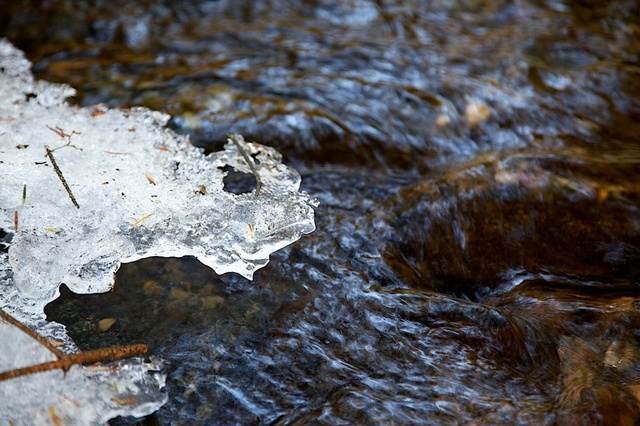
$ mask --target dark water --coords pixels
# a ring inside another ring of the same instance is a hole
[[[230,131],[275,147],[303,174],[303,189],[318,198],[317,231],[278,253],[252,283],[234,275],[219,277],[193,260],[151,259],[122,266],[114,293],[79,297],[66,294],[47,309],[49,316],[68,325],[71,336],[84,348],[145,341],[168,365],[170,402],[147,421],[165,424],[635,424],[640,422],[640,69],[640,4],[635,1],[312,1],[217,1],[203,2],[152,1],[83,3],[70,1],[30,2],[10,6],[0,16],[1,33],[26,51],[39,78],[75,85],[79,104],[143,105],[173,113],[173,127],[209,149],[218,149]],[[99,333],[96,322],[104,318],[117,318],[114,327]]]

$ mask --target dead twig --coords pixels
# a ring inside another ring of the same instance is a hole
[[[109,359],[117,359],[129,356],[140,355],[146,353],[148,349],[147,345],[143,344],[136,344],[127,346],[106,348],[67,355],[63,358],[53,361],[16,369],[0,373],[0,381],[6,380],[26,375],[57,369],[61,369],[65,372],[69,370],[73,365],[97,362]]]
[[[62,183],[70,198],[75,207],[79,209],[79,206],[72,192],[56,162],[53,156],[52,150],[47,146],[45,146],[46,154],[50,161],[57,175]]]
[[[19,211],[15,209],[14,214],[14,232],[17,233],[19,228]],[[24,205],[26,201],[26,184],[23,185],[22,198],[22,205]]]
[[[254,162],[246,152],[242,146],[241,147],[240,141],[244,142],[244,138],[240,135],[234,134],[228,134],[228,140],[232,142],[237,148],[240,153],[251,170],[256,180],[256,196],[260,196],[261,184],[261,180]]]
[[[14,318],[9,314],[1,310],[0,311],[0,316],[4,321],[17,328],[37,341],[44,346],[51,352],[59,358],[65,358],[67,355],[62,352],[54,346],[46,339],[41,336]]]
[[[147,345],[143,344],[139,344],[117,347],[106,348],[82,352],[74,354],[66,354],[62,352],[54,346],[47,340],[20,322],[4,311],[0,310],[0,317],[6,322],[16,327],[23,332],[40,343],[56,356],[57,360],[11,370],[0,373],[0,381],[6,380],[30,374],[58,369],[62,369],[66,373],[73,365],[91,363],[112,359],[118,359],[129,356],[140,355],[146,353],[148,349]]]
[[[47,125],[45,125],[48,129],[59,135],[62,139],[67,139],[67,143],[66,144],[56,148],[51,151],[53,151],[68,146],[72,147],[81,151],[83,150],[83,149],[72,144],[71,143],[71,137],[75,134],[79,134],[77,135],[81,134],[73,129],[71,133],[66,133],[63,129],[58,126],[54,128],[51,127]]]

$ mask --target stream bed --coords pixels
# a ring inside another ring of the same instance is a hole
[[[307,2],[267,1],[100,1],[93,3],[62,1],[13,3],[0,17],[0,34],[27,52],[37,78],[69,84],[78,89],[77,104],[125,107],[140,105],[170,113],[172,127],[209,151],[220,150],[231,131],[281,151],[285,163],[302,174],[302,189],[318,199],[315,232],[275,254],[252,282],[233,274],[219,276],[193,259],[148,259],[121,266],[113,292],[99,295],[76,295],[62,287],[62,296],[47,307],[48,318],[63,323],[81,349],[146,342],[152,355],[166,360],[169,402],[143,423],[164,425],[223,424],[307,425],[398,424],[637,424],[640,420],[640,30],[638,1],[418,1],[320,0]],[[229,190],[246,191],[252,185],[230,179]],[[136,419],[116,419],[113,424],[134,424]]]

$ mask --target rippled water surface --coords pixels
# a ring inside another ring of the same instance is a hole
[[[122,266],[113,293],[80,297],[66,292],[46,310],[50,317],[64,323],[82,348],[143,341],[167,363],[169,403],[146,421],[162,424],[637,424],[640,420],[640,211],[640,5],[634,1],[336,1],[99,1],[93,6],[69,0],[15,4],[0,15],[0,33],[26,51],[39,78],[68,83],[79,89],[78,104],[143,105],[172,113],[172,126],[209,150],[219,149],[230,131],[278,148],[303,177],[303,189],[318,198],[317,231],[275,255],[252,283],[234,275],[219,277],[192,259],[150,259]],[[102,318],[116,318],[113,327],[101,333],[96,323]]]

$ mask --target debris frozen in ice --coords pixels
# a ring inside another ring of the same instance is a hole
[[[312,202],[307,194],[299,192],[300,176],[281,163],[281,156],[272,149],[256,143],[244,143],[244,148],[255,162],[262,181],[261,193],[234,194],[224,191],[222,182],[225,165],[249,174],[251,170],[234,145],[228,142],[224,151],[204,156],[201,150],[190,145],[187,139],[163,128],[169,116],[144,109],[126,111],[72,107],[54,103],[54,98],[71,93],[53,84],[25,85],[29,89],[20,100],[15,97],[16,86],[11,99],[3,92],[0,108],[0,171],[2,178],[0,189],[0,227],[12,231],[14,227],[14,212],[18,214],[17,232],[10,247],[10,259],[16,286],[26,293],[39,296],[47,292],[49,300],[60,283],[65,283],[75,292],[99,292],[109,290],[118,264],[152,256],[194,256],[220,274],[233,271],[250,279],[257,269],[267,264],[269,254],[291,243],[314,229]],[[56,162],[79,206],[75,206],[46,153],[47,145],[51,148]],[[6,64],[3,69],[15,69],[16,64]],[[26,197],[22,205],[23,190],[26,186]],[[2,87],[11,87],[3,81]]]
[[[119,263],[154,256],[194,256],[219,273],[236,272],[251,280],[256,270],[266,265],[270,254],[314,230],[314,200],[299,190],[300,175],[282,164],[280,154],[268,147],[237,137],[246,157],[230,142],[222,151],[205,156],[201,150],[190,145],[187,138],[164,128],[169,116],[141,108],[123,111],[101,107],[80,108],[67,105],[64,99],[74,94],[74,90],[67,86],[34,81],[24,55],[5,41],[0,40],[0,287],[0,307],[34,328],[45,337],[70,342],[61,325],[44,321],[43,307],[58,296],[58,287],[63,282],[76,293],[96,293],[110,290]],[[229,168],[245,173],[253,173],[248,160],[253,162],[261,181],[261,192],[234,194],[224,190],[223,180]],[[0,330],[0,339],[5,339],[5,327]],[[4,362],[5,353],[0,353],[0,361]]]

